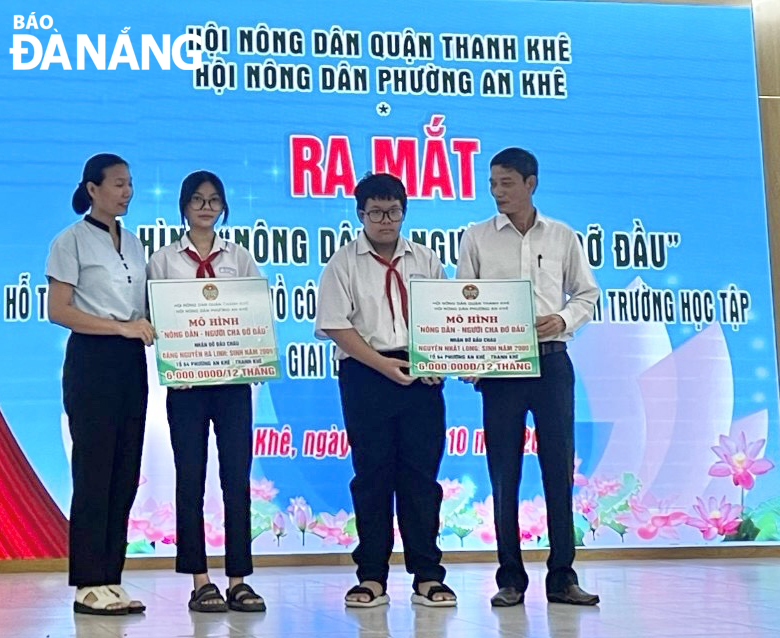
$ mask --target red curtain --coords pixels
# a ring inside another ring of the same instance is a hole
[[[0,477],[0,559],[64,558],[67,554],[68,540],[68,522],[45,488],[18,445],[4,418],[0,412],[0,466],[2,473]]]

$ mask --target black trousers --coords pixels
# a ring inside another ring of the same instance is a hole
[[[578,580],[572,566],[575,554],[572,503],[574,452],[574,376],[571,361],[565,351],[541,355],[541,377],[531,379],[482,379],[479,384],[483,400],[483,420],[488,466],[493,493],[499,564],[496,580],[499,587],[515,587],[524,592],[529,581],[521,557],[518,519],[519,495],[527,414],[530,410],[535,420],[539,459],[546,503],[550,549],[546,586],[547,592],[557,592]]]
[[[250,521],[250,489],[252,418],[251,387],[244,384],[234,385],[209,386],[175,390],[169,388],[167,398],[167,411],[176,472],[176,495],[177,547],[176,572],[200,575],[207,572],[204,514],[204,500],[208,446],[209,423],[213,422],[218,451],[219,472],[224,504],[225,552],[225,572],[230,577],[243,577],[252,573]]]
[[[138,488],[148,392],[144,346],[140,340],[131,340],[116,336],[97,336],[72,333],[67,343],[63,374],[63,398],[73,444],[71,460],[73,487],[70,515],[69,560],[69,585],[80,587],[120,583],[126,553],[128,517]]]
[[[386,585],[394,539],[393,522],[394,498],[404,550],[406,568],[416,583],[430,580],[443,581],[445,574],[437,541],[442,493],[437,477],[444,449],[445,427],[445,410],[441,386],[428,386],[417,380],[411,386],[402,386],[350,357],[340,363],[339,382],[345,427],[347,432],[355,475],[350,485],[356,519],[359,543],[352,555],[357,567],[359,581],[370,580]],[[406,358],[405,352],[383,354]]]

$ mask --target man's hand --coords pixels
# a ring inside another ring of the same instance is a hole
[[[438,385],[442,383],[444,377],[433,376],[429,377],[424,377],[420,378],[421,382],[427,385]]]
[[[566,325],[562,317],[557,314],[553,314],[549,315],[544,315],[537,317],[536,323],[537,335],[540,338],[544,338],[559,335],[565,331]]]

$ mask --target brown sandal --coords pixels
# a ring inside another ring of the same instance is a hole
[[[227,590],[227,605],[231,610],[243,612],[266,612],[266,606],[264,600],[247,583],[241,583]],[[248,601],[259,601],[261,602],[250,602]]]
[[[222,613],[227,612],[227,605],[217,586],[212,583],[208,583],[197,589],[192,591],[190,600],[188,604],[189,609],[193,611],[207,613]],[[207,601],[219,600],[221,603],[212,603]]]

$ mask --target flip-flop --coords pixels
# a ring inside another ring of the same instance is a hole
[[[129,611],[128,607],[122,602],[117,594],[112,591],[106,586],[96,586],[92,587],[85,587],[76,589],[76,598],[74,602],[73,607],[75,613],[93,615],[113,616],[126,615]],[[91,594],[97,599],[91,603],[86,603],[86,598]],[[118,603],[125,605],[118,608],[108,609],[109,605],[117,604]]]
[[[247,583],[241,583],[227,590],[227,605],[231,610],[243,612],[266,612],[266,605],[262,598]],[[251,603],[252,600],[259,600],[260,602]]]
[[[414,587],[414,592],[411,597],[411,603],[431,607],[456,607],[457,601],[454,591],[445,584],[437,584],[430,587],[425,595],[421,593],[416,583]],[[434,594],[447,593],[451,594],[455,598],[438,600],[434,599]]]
[[[217,586],[212,583],[208,583],[197,589],[192,591],[190,600],[188,603],[188,608],[193,611],[207,613],[222,613],[227,612],[227,606]],[[222,603],[210,603],[207,601],[219,600]]]

